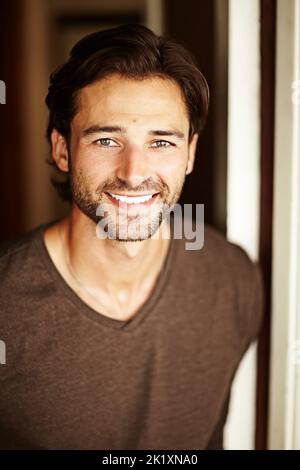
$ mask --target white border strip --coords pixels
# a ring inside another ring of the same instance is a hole
[[[293,347],[297,340],[297,322],[299,318],[300,311],[299,296],[298,290],[300,285],[300,259],[300,172],[300,121],[299,117],[300,99],[298,103],[292,99],[292,157],[291,169],[292,167],[291,210],[291,231],[290,235],[291,255],[290,287],[289,291],[290,299],[290,308],[288,333],[289,343],[289,352],[293,354]],[[295,414],[297,402],[296,403],[297,391],[297,381],[296,374],[297,366],[294,362],[292,357],[288,356],[287,379],[287,388],[288,392],[287,399],[286,432],[285,447],[288,449],[295,449],[296,418]],[[292,84],[296,83],[296,79],[300,80],[299,67],[299,62],[300,46],[299,48],[300,36],[299,32],[300,24],[300,15],[299,0],[296,0],[294,4],[294,16],[295,20],[294,27],[294,62],[293,79]]]
[[[293,142],[295,166],[295,184],[296,192],[295,197],[298,205],[294,207],[295,211],[294,218],[296,226],[295,242],[297,253],[296,257],[297,263],[297,268],[295,284],[295,309],[296,323],[295,328],[297,336],[296,339],[298,347],[297,352],[297,358],[296,371],[294,367],[295,381],[295,407],[294,405],[295,419],[293,445],[293,449],[300,449],[300,0],[296,0],[295,9],[295,42],[294,61],[295,65],[294,70],[294,81],[293,83],[296,93],[295,101],[293,109],[294,113],[294,137]]]
[[[300,449],[300,386],[299,382],[300,356],[295,347],[300,339],[300,299],[299,295],[300,277],[300,57],[300,0],[277,0],[277,46],[276,69],[276,113],[275,136],[275,169],[274,192],[273,257],[271,356],[270,400],[269,415],[269,449]],[[298,82],[298,92],[291,87]]]

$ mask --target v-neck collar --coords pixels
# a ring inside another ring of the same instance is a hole
[[[66,296],[82,314],[105,326],[125,331],[131,331],[141,324],[146,317],[151,313],[162,294],[165,286],[169,277],[174,260],[175,253],[174,226],[173,216],[170,216],[170,223],[171,227],[170,234],[170,241],[167,254],[163,265],[156,280],[155,285],[149,297],[133,316],[128,320],[117,320],[100,313],[91,307],[82,299],[81,299],[65,280],[56,267],[51,258],[45,243],[44,236],[45,229],[58,221],[42,224],[38,228],[38,233],[36,238],[37,248],[42,255],[42,259],[48,271],[56,285]]]

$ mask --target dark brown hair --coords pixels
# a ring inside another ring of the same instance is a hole
[[[190,122],[189,139],[196,133],[200,133],[204,126],[208,111],[209,97],[209,90],[205,78],[197,67],[195,59],[184,47],[170,39],[156,35],[148,28],[139,24],[125,24],[117,27],[92,33],[84,37],[75,44],[70,53],[70,57],[50,75],[50,84],[46,100],[49,111],[49,118],[47,130],[47,138],[51,147],[51,133],[54,128],[65,138],[69,149],[71,123],[78,109],[78,95],[81,89],[97,80],[105,77],[112,73],[117,73],[130,78],[141,79],[151,75],[175,80],[182,90],[186,103]],[[65,181],[51,180],[63,199],[71,202],[72,198],[69,174],[64,174]],[[55,164],[51,156],[48,163]]]

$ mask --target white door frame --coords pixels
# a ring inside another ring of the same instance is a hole
[[[227,188],[227,238],[243,247],[253,261],[257,261],[259,249],[260,191],[260,130],[261,126],[260,109],[260,76],[260,0],[229,0],[229,36],[228,59],[228,143]],[[257,345],[255,341],[250,347],[241,362],[234,380],[232,387],[229,413],[224,432],[224,449],[254,449],[255,442],[256,390],[256,353]]]

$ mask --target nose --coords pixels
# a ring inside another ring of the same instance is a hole
[[[142,149],[136,145],[132,145],[129,147],[127,147],[120,157],[120,163],[118,167],[116,176],[120,179],[127,182],[128,186],[134,188],[138,186],[144,182],[149,176],[149,170],[146,156]]]

